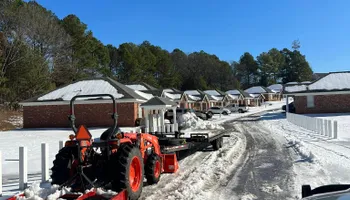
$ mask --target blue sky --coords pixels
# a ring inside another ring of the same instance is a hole
[[[301,43],[301,52],[305,54],[314,72],[322,72],[350,70],[349,62],[350,58],[350,7],[350,0],[292,0],[288,1],[282,0],[186,0],[169,1],[159,0],[150,1],[138,0],[103,0],[99,1],[89,0],[37,0],[40,4],[53,11],[60,19],[69,14],[75,14],[92,30],[95,36],[105,44],[112,44],[116,46],[125,42],[132,42],[138,44],[145,40],[171,51],[176,47],[187,53],[203,50],[209,53],[217,55],[220,59],[228,61],[238,60],[244,52],[249,52],[256,56],[260,53],[274,47],[280,49],[286,47],[290,48],[293,40],[299,39]]]

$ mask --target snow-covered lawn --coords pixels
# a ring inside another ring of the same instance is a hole
[[[346,140],[350,140],[350,113],[329,113],[325,114],[307,114],[307,116],[314,117],[331,120],[336,120],[338,123],[338,138],[341,139]]]
[[[301,186],[303,184],[310,184],[312,188],[327,184],[349,183],[350,177],[350,141],[331,139],[317,135],[310,131],[295,125],[287,121],[284,113],[276,112],[271,112],[262,116],[262,120],[259,122],[277,134],[281,134],[286,138],[287,142],[286,148],[293,148],[295,155],[294,170],[296,180],[295,183],[297,194],[300,194]]]
[[[0,150],[2,153],[3,175],[13,175],[18,174],[18,162],[12,161],[6,161],[6,159],[18,159],[19,155],[19,147],[22,146],[27,147],[28,151],[28,173],[36,173],[41,171],[41,143],[47,143],[49,146],[49,156],[50,160],[49,163],[52,164],[52,162],[59,149],[59,141],[64,141],[68,140],[69,135],[73,133],[70,129],[46,129],[41,130],[35,129],[21,129],[17,130],[0,132]],[[90,131],[93,137],[97,137],[106,129],[95,129]]]

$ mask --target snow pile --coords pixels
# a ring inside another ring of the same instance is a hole
[[[267,193],[272,194],[283,192],[283,190],[277,185],[269,186],[271,185],[266,184],[264,185],[260,188],[261,190],[262,191]]]
[[[102,80],[87,80],[83,81],[80,81],[69,85],[59,89],[53,91],[37,99],[40,101],[49,100],[54,100],[61,99],[66,101],[70,101],[74,96],[79,95],[103,94],[110,94],[114,96],[114,97],[118,99],[123,97],[125,95],[118,93],[118,92],[116,88],[106,81]]]
[[[55,200],[59,198],[59,197],[69,193],[70,194],[81,194],[79,193],[71,193],[69,192],[70,188],[63,188],[60,190],[58,190],[59,186],[57,185],[53,185],[49,187],[40,187],[40,184],[38,183],[33,183],[30,187],[24,190],[24,196],[19,196],[18,195],[17,200]]]
[[[241,200],[253,200],[258,199],[256,195],[252,194],[245,194],[247,195],[243,195],[241,198]]]
[[[178,117],[179,122],[178,122],[180,127],[183,129],[189,129],[196,130],[194,129],[201,130],[224,130],[224,128],[216,123],[212,121],[204,121],[196,116],[194,113],[189,112],[182,115]]]
[[[45,185],[41,187],[39,183],[33,183],[30,187],[24,190],[24,196],[19,196],[18,195],[17,200],[55,200],[64,195],[69,194],[83,195],[82,193],[78,193],[70,192],[70,188],[63,187],[60,191],[58,185]],[[96,194],[104,197],[109,199],[110,198],[118,194],[119,193],[109,190],[106,191],[101,188],[97,188],[96,190]],[[90,189],[92,190],[87,190],[86,189],[85,194],[94,190],[95,189]]]
[[[96,194],[99,195],[100,195],[108,199],[118,194],[118,193],[111,190],[108,190],[106,191],[101,188],[97,188],[96,190]]]
[[[305,160],[309,160],[307,161],[312,162],[314,158],[314,156],[312,152],[308,149],[307,149],[302,141],[295,139],[288,139],[288,136],[286,136],[286,139],[289,140],[288,143],[289,147],[292,147],[297,153],[297,154],[301,156],[301,159]]]
[[[349,89],[350,87],[350,74],[349,72],[346,72],[342,73],[333,73],[328,75],[323,78],[320,79],[312,84],[309,85],[309,89],[312,90],[334,90]]]

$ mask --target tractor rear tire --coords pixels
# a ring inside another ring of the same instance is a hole
[[[56,156],[55,160],[53,162],[52,172],[51,179],[52,177],[52,182],[50,183],[60,185],[64,183],[69,180],[70,176],[71,168],[72,161],[78,157],[78,152],[77,148],[73,147],[63,147]]]
[[[110,163],[110,173],[112,177],[112,189],[118,192],[123,191],[121,190],[126,189],[128,195],[130,200],[135,200],[139,198],[141,194],[143,185],[144,173],[143,159],[140,150],[136,147],[131,144],[122,144],[118,149],[117,153],[111,155]]]
[[[145,174],[147,181],[148,184],[150,185],[158,183],[160,178],[162,167],[161,161],[160,157],[156,154],[151,154],[148,158],[146,163],[145,170]]]

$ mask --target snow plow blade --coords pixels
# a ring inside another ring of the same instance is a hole
[[[120,192],[116,195],[111,197],[106,197],[102,195],[97,194],[95,190],[94,190],[82,195],[74,194],[66,194],[62,196],[61,196],[57,199],[74,200],[86,200],[90,199],[97,200],[127,200],[128,198],[126,190],[124,190]],[[7,199],[8,200],[16,200],[19,198],[25,198],[25,196],[23,193],[19,195],[17,195]]]

